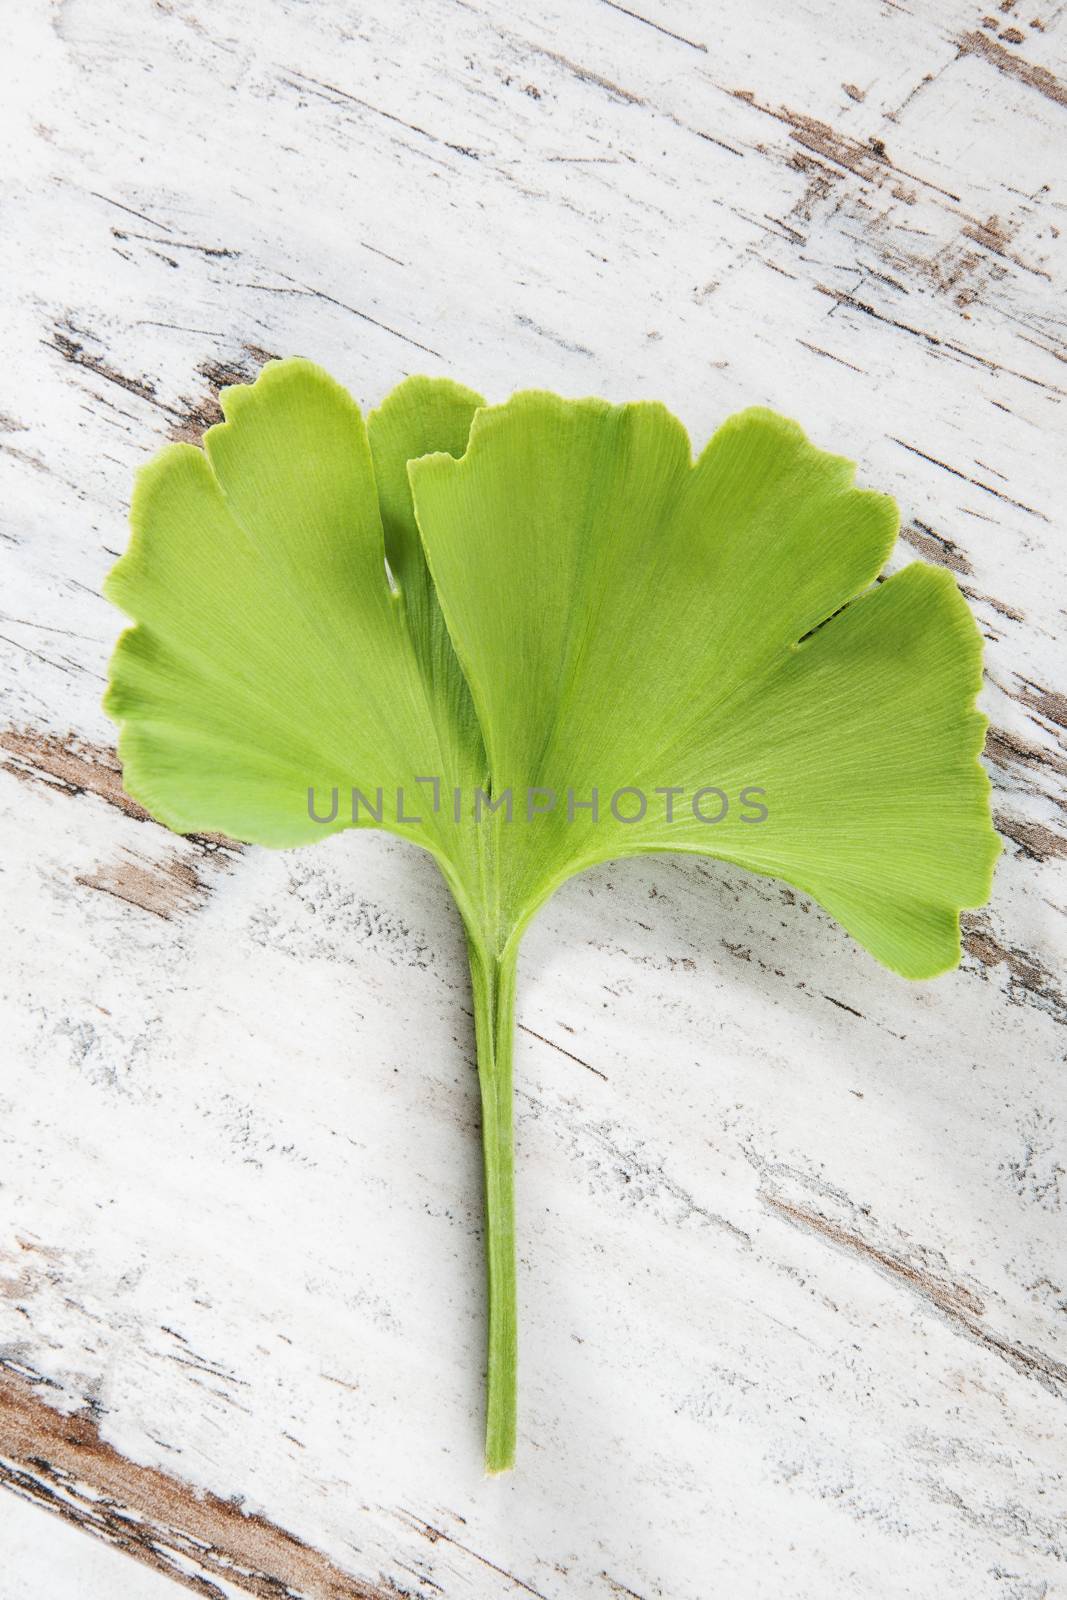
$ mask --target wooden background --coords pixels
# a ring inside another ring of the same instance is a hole
[[[826,1600],[826,1596],[1042,1600],[1067,1593],[1067,1129],[1061,976],[1065,902],[1064,473],[1067,7],[1039,0],[756,0],[711,6],[688,0],[19,0],[4,29],[0,510],[0,846],[4,939],[0,1108],[0,1480],[0,1600],[140,1600],[178,1592],[314,1600]],[[920,556],[953,569],[987,637],[988,764],[1005,848],[989,909],[968,918],[961,971],[917,986],[884,972],[800,895],[693,859],[633,862],[573,881],[536,921],[522,962],[517,1070],[522,1385],[519,1470],[499,1482],[481,1475],[483,1304],[480,1177],[470,1006],[457,921],[429,859],[385,836],[346,836],[302,852],[235,851],[169,835],[124,798],[99,700],[120,618],[98,597],[102,576],[124,544],[131,474],[163,440],[200,436],[221,383],[251,377],[270,352],[313,356],[372,405],[407,372],[449,373],[499,400],[517,386],[666,400],[700,443],[732,409],[766,402],[860,463],[860,481],[897,495],[904,521],[894,566]]]

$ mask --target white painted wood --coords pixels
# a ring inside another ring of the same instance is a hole
[[[1063,516],[1065,8],[915,4],[755,4],[342,0],[23,0],[7,33],[0,413],[2,729],[111,743],[98,702],[120,620],[98,596],[102,576],[123,544],[131,473],[167,436],[196,427],[219,370],[254,372],[260,351],[314,356],[371,405],[408,371],[447,372],[499,399],[518,385],[666,400],[701,442],[726,413],[755,402],[787,411],[901,502],[905,531],[895,565],[921,553],[954,566],[987,636],[990,766],[1007,849],[957,975],[912,986],[882,971],[819,911],[773,885],[697,861],[634,862],[572,882],[540,916],[524,948],[516,1072],[522,1334],[520,1466],[511,1480],[481,1476],[483,1298],[477,1115],[467,983],[455,914],[429,860],[384,837],[349,836],[300,852],[210,856],[95,795],[43,781],[48,759],[8,744],[0,785],[5,943],[0,1090],[0,1355],[64,1411],[90,1405],[102,1439],[124,1456],[261,1514],[379,1591],[450,1600],[868,1596],[1043,1600],[1064,1591],[1067,1437],[1067,1107],[1058,967],[1064,950]],[[147,1595],[163,1581],[86,1542],[83,1570],[61,1523],[3,1505],[7,1596]],[[107,893],[135,867],[160,916]]]

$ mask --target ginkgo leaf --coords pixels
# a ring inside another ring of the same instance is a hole
[[[812,448],[796,425],[765,410],[744,411],[720,428],[694,467],[682,426],[660,406],[570,402],[535,391],[478,413],[463,460],[429,457],[410,466],[417,509],[437,589],[484,728],[494,788],[555,792],[558,803],[538,826],[536,851],[514,852],[506,869],[508,921],[519,926],[556,883],[593,861],[656,850],[700,851],[787,881],[817,898],[882,961],[910,978],[931,977],[959,960],[958,910],[986,899],[996,843],[988,818],[988,782],[978,763],[986,721],[972,708],[980,680],[980,639],[965,603],[947,572],[918,563],[870,590],[897,535],[897,510],[888,497],[853,488],[853,464]],[[696,808],[677,797],[669,824],[662,801],[638,816],[637,795],[612,810],[610,797],[630,788],[647,797],[669,785],[688,797],[707,787],[725,794]],[[758,824],[736,797],[757,788],[769,815]]]
[[[949,574],[916,562],[882,583],[875,582],[896,535],[897,509],[886,497],[854,488],[852,464],[813,448],[796,425],[767,411],[745,411],[721,427],[694,466],[684,429],[664,408],[522,393],[498,408],[446,380],[408,379],[364,422],[350,396],[310,362],[272,363],[252,386],[223,391],[224,422],[204,435],[204,450],[171,445],[142,471],[133,500],[131,547],[110,575],[107,592],[137,623],[117,645],[106,707],[122,726],[120,748],[128,791],[168,826],[277,846],[305,843],[350,826],[383,825],[433,852],[462,914],[470,956],[483,1113],[490,1313],[486,1455],[494,1471],[512,1464],[515,1440],[516,1343],[511,1069],[516,956],[523,928],[560,882],[595,862],[651,851],[703,852],[808,891],[881,961],[908,977],[931,977],[959,960],[959,910],[985,900],[997,848],[979,756],[985,723],[973,706],[980,676],[980,636]]]
[[[406,815],[418,810],[412,779],[441,772],[452,781],[480,762],[480,735],[472,719],[439,714],[462,696],[434,677],[442,633],[413,580],[411,606],[388,580],[383,521],[366,427],[355,403],[330,377],[307,361],[268,364],[255,384],[224,390],[224,423],[207,430],[203,451],[182,443],[165,448],[139,474],[131,508],[132,544],[107,578],[106,595],[138,621],[117,646],[105,708],[122,726],[120,749],[127,785],[153,814],[177,830],[214,829],[251,842],[280,846],[310,842],[354,822],[344,798],[351,786],[407,787]],[[393,466],[406,426],[401,388],[381,433],[380,454],[394,559],[408,571],[402,552],[404,511]],[[442,425],[434,444],[454,448],[478,400],[456,385],[420,380],[424,399]],[[312,785],[322,795],[339,788],[338,818],[327,825],[311,820],[305,796]],[[395,831],[431,845],[437,821],[431,814],[423,825],[395,824]],[[422,449],[429,435],[416,426],[411,443]],[[366,807],[358,824],[374,825]]]
[[[368,433],[384,532],[386,559],[405,606],[410,636],[430,698],[430,709],[440,737],[450,742],[450,768],[466,787],[486,779],[486,761],[483,740],[465,677],[460,669],[428,569],[415,516],[407,469],[410,460],[432,453],[447,452],[456,457],[464,454],[474,413],[485,403],[473,392],[448,381],[413,376],[398,386],[368,418]]]

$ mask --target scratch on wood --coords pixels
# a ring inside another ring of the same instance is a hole
[[[342,310],[420,350],[439,359],[444,359],[440,352],[424,344],[383,321],[320,290],[305,285],[293,284],[282,286],[273,286],[250,282],[238,287],[246,287],[255,292],[279,295],[288,295],[316,299]]]
[[[1004,260],[1009,261],[1023,270],[1051,282],[1053,276],[1042,267],[1036,266],[1008,248],[1012,236],[994,215],[985,222],[968,222],[962,229],[963,236]],[[957,304],[968,303],[974,296],[973,291],[964,290],[957,298]],[[961,270],[970,270],[974,262],[965,258],[960,264]],[[957,271],[948,287],[954,285],[961,273]]]
[[[357,106],[398,125],[440,147],[449,149],[470,159],[477,160],[481,158],[479,152],[468,146],[449,140],[334,85],[310,77],[294,69],[286,68],[291,77],[284,80],[288,86],[299,91],[303,88],[309,88],[312,92],[321,91],[318,97],[343,101]],[[300,79],[299,83],[293,82],[292,79]]]
[[[465,1544],[457,1540],[442,1529],[411,1512],[402,1512],[405,1519],[432,1544],[442,1541],[460,1550],[490,1570],[498,1574],[517,1589],[534,1597],[534,1600],[548,1600],[543,1593],[522,1579]]]
[[[765,1190],[760,1193],[763,1201],[794,1225],[822,1236],[841,1248],[865,1260],[905,1286],[944,1315],[949,1322],[1025,1376],[1034,1379],[1058,1399],[1067,1400],[1067,1365],[1034,1348],[1013,1342],[985,1328],[981,1320],[986,1309],[983,1301],[972,1290],[911,1261],[897,1252],[875,1245],[856,1231],[812,1209]]]
[[[894,164],[882,139],[872,134],[864,142],[840,133],[830,125],[807,114],[795,112],[784,106],[776,108],[760,102],[752,91],[744,89],[726,90],[735,98],[790,128],[790,137],[809,151],[869,183],[878,182],[889,176],[904,177],[958,204],[961,196]]]
[[[1009,620],[1019,623],[1026,622],[1025,614],[1017,608],[966,585],[960,584],[961,591],[971,600],[989,605],[999,614]]]
[[[619,103],[649,110],[684,131],[743,160],[744,151],[684,119],[675,112],[664,107],[653,106],[642,96],[574,61],[558,52],[498,28],[499,35],[513,47],[554,63],[580,82],[599,88]],[[682,38],[682,43],[692,43]]]
[[[1034,89],[1057,104],[1067,106],[1067,86],[1041,65],[1032,63],[1004,48],[1002,44],[985,34],[975,31],[965,34],[958,42],[961,56],[974,55],[986,60],[999,71]]]
[[[236,259],[242,252],[228,247],[208,246],[193,242],[185,242],[172,239],[160,240],[137,232],[120,230],[113,227],[111,230],[112,236],[124,242],[133,239],[155,245],[164,246],[168,249],[189,250],[203,255],[209,258],[221,258]]]
[[[599,88],[621,103],[637,106],[645,106],[647,102],[642,97],[555,51],[527,40],[515,38],[514,42],[522,48],[559,66],[579,81]]]
[[[43,1380],[35,1382],[8,1367],[0,1369],[0,1484],[199,1594],[218,1597],[216,1578],[266,1600],[396,1600],[394,1595],[340,1570],[328,1557],[262,1516],[242,1513],[238,1505],[129,1460],[101,1438],[97,1422],[90,1409],[66,1416],[39,1398]]]
[[[992,371],[1016,377],[1036,387],[1062,396],[1067,392],[1038,378],[979,355],[952,341],[944,339],[926,330],[887,315],[848,292],[817,282],[814,286],[817,292],[883,323],[920,338],[933,347],[940,347]]]
[[[1039,511],[1009,496],[989,485],[898,438],[890,436],[893,442],[906,450],[962,480],[1046,523],[1050,519]]]
[[[865,370],[846,360],[842,357],[826,350],[803,339],[798,339],[799,344],[817,354],[844,366],[862,375],[866,375]]]
[[[560,335],[537,323],[528,316],[521,313],[515,313],[515,320],[518,325],[529,330],[541,338],[545,338],[568,352],[594,358],[595,354],[591,349],[576,342],[569,341]]]
[[[703,53],[707,53],[707,46],[703,43],[699,42],[677,33],[657,22],[625,7],[616,0],[602,0],[602,3],[644,25],[677,42]]]
[[[87,350],[81,340],[72,336],[75,331],[68,323],[67,328],[58,327],[53,330],[52,339],[43,341],[57,351],[62,358],[74,366],[82,368],[133,395],[169,413],[173,409],[158,399],[154,382],[146,378],[133,378],[124,374],[108,363],[104,357]]]
[[[125,204],[96,191],[89,191],[90,195],[152,226],[169,233],[173,231],[167,224]]]
[[[289,86],[298,89],[302,87],[322,91],[328,95],[358,106],[399,125],[418,135],[435,143],[443,142],[430,131],[378,106],[337,86],[311,77],[293,68],[284,68],[291,78],[301,80]]]
[[[983,223],[978,222],[965,224],[962,231],[966,237],[997,254],[1007,255],[1007,248],[1012,239],[1012,234],[996,215],[992,215]]]
[[[607,1075],[597,1068],[553,1041],[547,1038],[525,1024],[519,1023],[517,1029],[527,1034],[593,1073],[604,1081],[608,1081]]]
[[[862,1012],[842,1001],[828,994],[823,994],[823,998],[838,1008],[861,1020],[865,1020]]]
[[[987,918],[982,913],[971,913],[961,918],[963,949],[988,972],[1003,964],[1008,972],[1008,998],[1017,1003],[1030,1002],[1038,1005],[1058,1022],[1067,1024],[1067,1001],[1053,977],[1036,956],[1020,948],[1005,945],[993,934]]]
[[[645,1600],[639,1593],[604,1571],[600,1575],[616,1594],[627,1597],[627,1600]]]

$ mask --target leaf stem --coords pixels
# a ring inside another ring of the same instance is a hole
[[[509,1470],[514,1464],[516,1432],[517,1319],[516,1303],[512,1067],[517,940],[498,955],[469,936],[468,945],[473,991],[482,1117],[484,1163],[489,1314],[488,1323],[486,1443],[486,1470],[493,1473]]]

